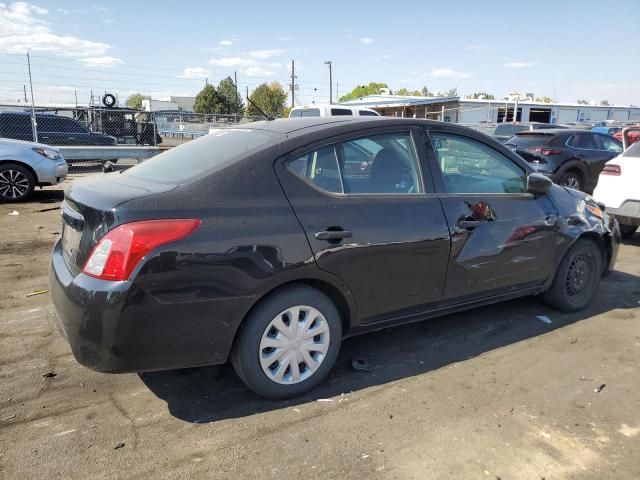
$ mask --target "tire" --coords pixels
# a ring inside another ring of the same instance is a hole
[[[625,239],[628,239],[632,237],[635,233],[638,228],[638,226],[626,225],[620,224],[621,237]]]
[[[597,289],[601,278],[603,259],[601,249],[593,242],[586,239],[578,239],[565,255],[558,268],[551,286],[543,295],[543,299],[548,305],[565,312],[577,312],[587,306]]]
[[[307,286],[299,285],[286,288],[275,293],[260,302],[246,317],[238,333],[231,354],[231,362],[238,376],[248,387],[261,396],[272,399],[283,399],[298,396],[311,390],[324,380],[334,364],[339,351],[342,334],[342,328],[340,316],[336,307],[328,297],[318,290]],[[297,326],[302,329],[311,328],[319,334],[305,340],[303,335],[298,336],[293,334],[291,312],[299,306],[300,312]],[[296,356],[297,361],[293,363],[289,361],[292,355]]]
[[[23,201],[30,197],[35,187],[36,182],[32,173],[26,168],[18,164],[9,163],[0,165],[0,200],[9,203]]]
[[[558,184],[562,186],[566,186],[578,190],[583,191],[584,187],[584,182],[581,175],[578,172],[570,171],[563,174],[561,178],[559,179]]]

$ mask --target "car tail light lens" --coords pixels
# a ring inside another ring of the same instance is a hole
[[[621,175],[621,168],[619,165],[613,164],[609,164],[605,165],[601,173],[604,175],[608,175],[619,176]]]
[[[164,220],[153,220],[133,222],[121,225],[110,231],[100,240],[91,253],[83,269],[85,274],[99,279],[117,281],[128,280],[133,270],[144,256],[157,247],[186,238],[197,229],[200,224],[200,220],[194,219],[168,219]]]
[[[562,150],[558,149],[542,148],[530,148],[532,149],[527,149],[531,152],[541,154],[545,156],[555,155],[558,154],[562,153]]]

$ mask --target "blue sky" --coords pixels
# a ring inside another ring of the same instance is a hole
[[[501,97],[511,91],[530,92],[572,102],[579,98],[597,101],[604,99],[616,104],[640,104],[640,1],[620,0],[614,4],[602,1],[473,2],[469,1],[429,2],[424,1],[386,2],[300,2],[112,1],[103,3],[54,1],[0,3],[0,101],[18,99],[27,80],[24,52],[31,51],[36,101],[70,101],[77,94],[81,103],[86,102],[90,91],[118,93],[121,99],[136,90],[156,98],[197,93],[207,77],[212,84],[237,70],[241,91],[269,80],[287,84],[291,58],[296,60],[300,101],[328,101],[328,72],[324,60],[333,61],[334,81],[342,94],[360,84],[375,81],[388,83],[392,89],[429,87],[432,91],[457,87],[461,95],[483,90]]]

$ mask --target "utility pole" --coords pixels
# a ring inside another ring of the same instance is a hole
[[[236,98],[236,105],[237,105],[239,100],[239,96],[237,80],[237,71],[234,70],[234,83]]]
[[[323,62],[329,67],[329,88],[330,86],[329,93],[329,104],[332,104],[332,61],[327,61]]]
[[[340,83],[336,82],[336,98],[338,99],[340,98],[339,91],[339,84]]]
[[[295,63],[293,59],[291,62],[291,82],[290,86],[291,92],[291,107],[292,109],[295,105],[295,86],[296,88],[295,80],[297,77],[295,74]]]
[[[31,117],[33,132],[33,138],[34,142],[38,143],[37,124],[35,113],[34,98],[33,89],[32,78],[29,53],[27,52],[28,71],[29,75],[30,86],[31,98],[31,113],[32,113]]]

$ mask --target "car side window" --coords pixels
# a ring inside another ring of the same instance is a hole
[[[409,132],[396,132],[362,137],[323,147],[295,158],[287,163],[287,168],[313,185],[328,192],[350,194],[410,194],[423,193],[423,189],[417,155]]]
[[[394,132],[396,133],[381,134],[358,138],[337,144],[336,149],[340,163],[345,193],[356,194],[407,194],[422,193],[423,190],[416,152],[409,132]]]
[[[524,170],[510,159],[499,152],[479,141],[463,136],[454,134],[431,132],[430,136],[432,145],[436,153],[447,193],[526,193],[526,174]]]
[[[621,146],[615,140],[608,138],[604,136],[599,136],[597,137],[600,142],[601,146],[600,150],[617,153],[621,153],[623,150]]]
[[[584,149],[595,150],[599,149],[594,134],[578,134],[574,136],[572,147],[579,149]]]

